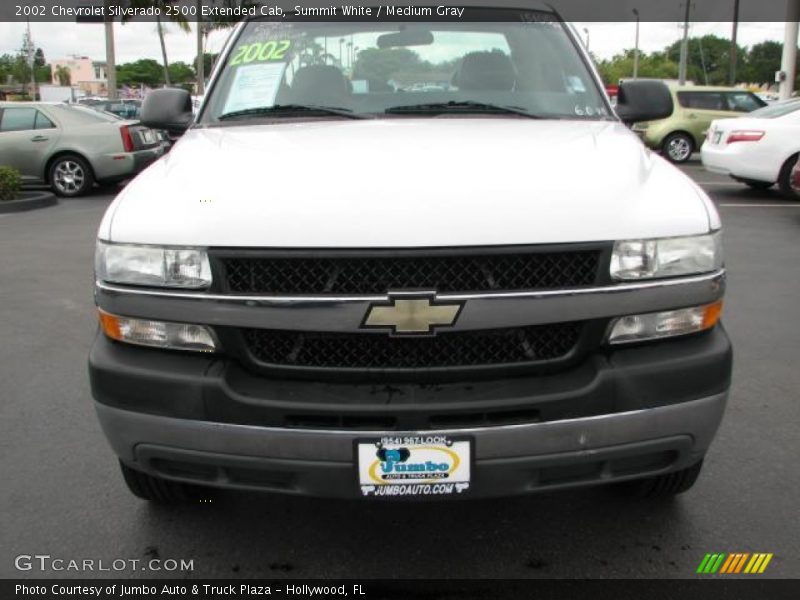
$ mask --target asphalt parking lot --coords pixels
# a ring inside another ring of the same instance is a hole
[[[719,207],[724,225],[729,282],[724,321],[736,349],[732,397],[723,423],[696,487],[675,501],[650,503],[620,498],[603,489],[554,493],[499,501],[422,504],[375,504],[222,493],[211,503],[171,509],[155,508],[129,495],[95,417],[86,374],[86,356],[96,327],[92,298],[92,260],[96,227],[112,196],[103,192],[38,211],[0,216],[0,464],[4,483],[0,501],[0,577],[82,576],[73,572],[18,572],[13,558],[20,554],[46,554],[67,559],[194,559],[194,572],[172,574],[181,577],[405,578],[630,577],[691,577],[706,552],[774,552],[766,577],[796,577],[800,572],[800,471],[796,465],[800,447],[800,370],[797,365],[800,337],[796,308],[800,292],[800,203],[785,202],[775,191],[757,192],[691,164],[683,168],[710,193]]]

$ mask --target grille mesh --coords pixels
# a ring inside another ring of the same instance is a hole
[[[230,291],[236,293],[302,294],[380,294],[399,289],[436,289],[439,293],[502,290],[524,290],[581,286],[595,283],[598,271],[599,251],[581,251],[521,253],[447,256],[402,256],[318,257],[226,257],[221,259]]]
[[[577,344],[581,329],[581,323],[561,323],[516,328],[442,333],[432,337],[391,337],[385,334],[301,332],[257,329],[243,329],[245,341],[256,361],[272,365],[314,368],[361,369],[406,369],[496,366],[554,360],[563,357]]]

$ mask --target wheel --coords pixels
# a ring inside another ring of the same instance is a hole
[[[770,188],[774,185],[774,182],[761,181],[748,179],[741,179],[740,181],[749,187],[756,190],[766,190]]]
[[[672,163],[683,163],[688,161],[694,151],[694,141],[688,134],[682,133],[673,133],[666,137],[662,145],[662,152]]]
[[[791,184],[791,173],[794,166],[798,161],[799,155],[796,154],[789,158],[784,164],[781,169],[778,180],[779,191],[786,197],[793,200],[800,200],[800,193],[793,188]]]
[[[619,491],[628,496],[648,499],[667,498],[687,491],[694,485],[701,471],[703,462],[702,460],[689,467],[677,471],[647,478],[620,483],[617,487]]]
[[[186,503],[202,496],[207,498],[208,494],[201,494],[202,488],[167,480],[147,474],[129,467],[120,461],[120,466],[124,480],[128,488],[135,496],[154,503],[168,505]]]
[[[91,189],[94,182],[94,177],[90,166],[84,159],[76,155],[64,155],[57,158],[50,167],[49,178],[51,188],[58,196],[73,197],[85,194]]]

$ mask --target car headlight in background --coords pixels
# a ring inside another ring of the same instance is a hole
[[[111,339],[122,342],[165,349],[194,351],[199,352],[214,352],[216,348],[215,338],[209,328],[201,325],[148,320],[118,316],[99,310],[99,317],[102,330]]]
[[[612,278],[618,280],[634,280],[681,276],[715,271],[722,267],[723,260],[720,231],[713,233],[695,236],[619,241],[615,242],[610,267]]]
[[[653,313],[623,316],[613,322],[609,331],[608,343],[617,344],[647,341],[695,333],[712,328],[719,321],[722,311],[722,300],[712,304]]]
[[[95,258],[95,270],[97,278],[105,282],[147,286],[199,289],[208,287],[212,280],[211,271],[207,254],[203,249],[189,248],[179,248],[109,243],[98,240]]]

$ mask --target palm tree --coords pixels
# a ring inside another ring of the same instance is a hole
[[[131,6],[141,8],[155,7],[160,9],[159,13],[156,17],[157,28],[162,54],[165,82],[167,86],[171,85],[169,74],[169,67],[164,36],[165,32],[165,28],[160,16],[160,13],[165,13],[168,6],[177,1],[175,0],[130,0]],[[170,16],[170,21],[174,23],[184,32],[190,32],[190,27],[185,17],[179,14]]]
[[[196,14],[197,18],[196,43],[197,55],[195,68],[197,83],[196,88],[197,94],[202,96],[204,93],[204,79],[205,81],[204,64],[203,24],[202,17],[202,0],[196,0]]]
[[[171,83],[169,75],[169,65],[166,50],[166,46],[164,36],[164,28],[160,16],[156,16],[157,30],[161,48],[163,63],[165,83],[167,87],[171,86]]]
[[[55,70],[55,75],[58,81],[60,86],[71,86],[71,73],[68,67],[62,65],[58,65]]]

